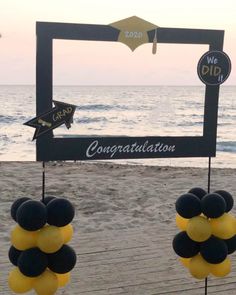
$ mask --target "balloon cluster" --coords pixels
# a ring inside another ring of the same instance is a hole
[[[71,240],[73,233],[73,226],[69,223],[73,220],[75,211],[73,206],[67,199],[48,196],[42,201],[36,201],[26,197],[19,198],[11,205],[11,217],[18,223],[13,229],[11,233],[11,246],[8,253],[10,262],[15,266],[9,274],[8,283],[11,290],[16,293],[24,293],[34,289],[38,295],[52,295],[57,291],[58,287],[64,287],[70,280],[70,272],[76,264],[76,253],[67,243]]]
[[[204,279],[210,274],[219,277],[223,277],[230,273],[231,269],[231,262],[228,255],[233,253],[236,249],[236,218],[228,212],[233,208],[234,201],[232,195],[228,192],[224,190],[219,190],[212,193],[208,193],[202,188],[196,187],[191,189],[188,193],[181,195],[177,200],[175,205],[177,213],[176,216],[176,225],[181,231],[173,238],[173,248],[176,254],[180,256],[180,262],[189,269],[190,274],[197,279]]]

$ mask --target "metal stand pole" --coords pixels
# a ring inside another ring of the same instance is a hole
[[[207,295],[207,290],[208,282],[208,278],[205,278],[205,295]]]
[[[211,157],[209,157],[208,168],[208,185],[207,192],[210,193],[211,177]],[[207,295],[208,279],[206,276],[205,281],[205,295]]]
[[[42,165],[43,169],[42,170],[42,201],[44,201],[45,195],[45,163],[43,160]]]
[[[209,157],[208,170],[208,190],[207,188],[209,194],[210,192],[211,178],[211,157]]]

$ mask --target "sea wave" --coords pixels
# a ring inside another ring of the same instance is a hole
[[[28,118],[26,116],[20,115],[0,115],[0,124],[12,124],[18,122],[22,123],[23,124]]]
[[[76,118],[75,117],[74,122],[82,124],[89,124],[93,123],[104,122],[108,120],[104,117],[97,117],[91,118],[87,117],[84,117],[80,118]]]
[[[14,140],[9,137],[8,136],[4,134],[0,134],[0,148],[4,148],[5,147],[9,144],[14,142]]]
[[[236,153],[236,141],[221,141],[223,142],[218,142],[217,145],[217,151],[225,152],[229,152]]]
[[[17,121],[18,119],[16,117],[8,115],[0,115],[0,123],[12,123]]]
[[[115,109],[118,110],[123,110],[127,109],[127,106],[123,105],[116,105],[100,104],[85,104],[87,105],[83,105],[76,107],[80,110],[89,110],[87,111],[91,110],[102,111],[106,110],[106,111]]]
[[[203,121],[191,121],[191,119],[190,119],[187,121],[179,122],[178,125],[180,127],[195,126],[200,126],[202,125],[203,127]],[[176,126],[176,123],[175,124]]]

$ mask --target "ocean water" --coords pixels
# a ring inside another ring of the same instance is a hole
[[[70,103],[77,105],[72,126],[68,131],[63,125],[54,131],[54,136],[95,135],[160,136],[189,136],[202,135],[203,125],[204,99],[205,86],[54,86],[53,93],[53,99]],[[35,141],[31,141],[35,130],[22,124],[35,116],[36,95],[34,86],[8,86],[0,86],[0,161],[34,161],[36,153],[35,148]],[[236,86],[221,86],[220,93],[218,120],[217,155],[212,160],[213,167],[222,167],[236,168]],[[112,160],[118,163],[128,164],[184,166],[207,167],[208,158],[182,158],[180,159],[151,159],[125,160]]]

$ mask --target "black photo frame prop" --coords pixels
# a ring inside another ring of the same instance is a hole
[[[51,131],[37,139],[37,160],[42,161],[65,160],[90,160],[113,159],[162,158],[185,157],[213,157],[216,153],[217,122],[218,112],[219,85],[209,85],[205,84],[205,91],[204,118],[202,136],[170,136],[166,137],[162,136],[138,137],[120,136],[75,137],[57,138],[53,136],[53,132]],[[53,70],[53,39],[73,40],[106,41],[117,42],[120,31],[109,25],[77,24],[64,23],[36,22],[37,46],[36,75],[36,112],[38,116],[52,108],[53,94],[53,80],[52,76]],[[209,51],[222,51],[223,47],[224,34],[224,30],[188,29],[159,27],[148,32],[148,42],[152,43],[155,36],[157,37],[157,43],[196,44],[209,44]]]

